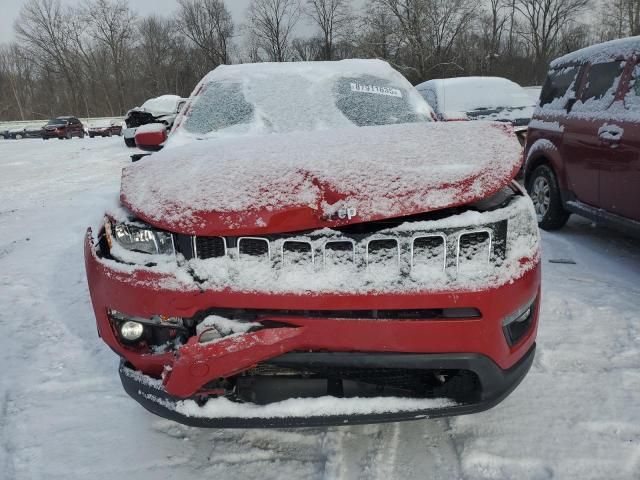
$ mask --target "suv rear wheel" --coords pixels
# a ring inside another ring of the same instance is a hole
[[[539,227],[545,230],[555,230],[560,228],[565,225],[571,213],[565,211],[562,204],[559,188],[553,171],[548,165],[541,165],[534,170],[530,176],[527,183],[527,190],[533,202],[537,217]]]

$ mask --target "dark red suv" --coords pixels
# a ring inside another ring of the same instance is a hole
[[[49,120],[42,132],[42,138],[47,141],[49,138],[70,139],[75,136],[80,138],[84,138],[85,134],[84,126],[78,118],[71,116],[64,116]]]
[[[561,228],[573,212],[600,223],[619,228],[631,234],[640,234],[640,80],[640,36],[595,45],[572,53],[552,62],[548,76],[542,91],[538,107],[530,124],[525,152],[526,157],[525,176],[526,186],[534,202],[540,228],[550,230]]]

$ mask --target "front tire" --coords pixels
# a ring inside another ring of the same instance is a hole
[[[549,166],[545,165],[541,165],[535,169],[529,177],[527,183],[527,190],[533,202],[535,209],[539,227],[544,230],[556,230],[562,228],[568,221],[570,213],[564,210],[558,185],[555,174]]]

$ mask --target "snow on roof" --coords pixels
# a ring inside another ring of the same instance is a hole
[[[530,98],[521,86],[507,79],[499,77],[472,77],[462,77],[430,80],[417,85],[418,91],[432,90],[436,92],[438,106],[432,105],[439,112],[468,112],[483,108],[526,107],[531,106]]]
[[[411,124],[348,128],[297,133],[234,137],[215,140],[204,140],[162,151],[123,170],[121,198],[124,204],[140,218],[165,228],[204,235],[219,231],[267,226],[270,218],[287,209],[304,208],[316,211],[313,218],[335,214],[334,210],[348,206],[355,208],[361,221],[412,214],[458,205],[482,198],[504,186],[514,175],[520,160],[520,147],[509,125],[484,122],[467,122],[453,123],[424,122]],[[299,229],[316,227],[299,221],[297,225]]]
[[[556,68],[571,63],[581,62],[600,63],[608,61],[621,56],[625,58],[640,52],[640,36],[634,36],[610,41],[593,45],[576,51],[563,56],[551,62],[551,68]]]
[[[157,113],[176,113],[178,103],[183,100],[181,96],[175,95],[163,95],[158,97],[150,99],[144,102],[141,108],[147,111]]]
[[[316,82],[323,78],[331,77],[367,74],[398,81],[403,79],[406,84],[411,85],[405,78],[385,61],[374,59],[347,59],[349,60],[331,61],[296,62],[272,62],[226,65],[222,65],[213,70],[205,76],[201,83],[223,80],[234,80],[244,78],[252,78],[263,80],[272,75],[286,74],[306,76],[312,82]]]

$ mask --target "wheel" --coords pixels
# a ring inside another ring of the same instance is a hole
[[[564,210],[555,174],[549,166],[545,165],[541,165],[532,172],[527,183],[527,190],[533,202],[535,209],[539,227],[545,230],[555,230],[564,226],[568,220],[570,213]]]
[[[90,138],[94,138],[94,134],[89,134],[89,136]]]
[[[135,142],[135,138],[125,138],[124,140],[127,147],[133,148],[136,146]]]
[[[18,140],[22,139],[24,137],[20,134],[16,134],[15,138]]]
[[[65,135],[65,138],[69,140],[73,139],[72,138],[72,136],[71,132],[67,132]]]

